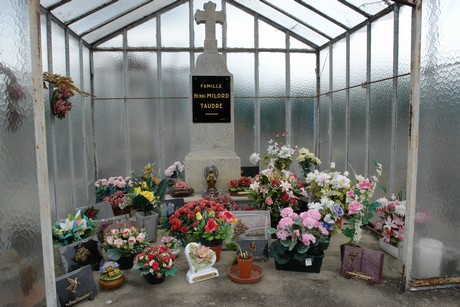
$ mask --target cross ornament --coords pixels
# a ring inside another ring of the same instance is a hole
[[[216,33],[215,29],[216,23],[223,24],[225,20],[225,13],[221,11],[215,12],[216,4],[210,1],[204,4],[204,11],[198,9],[195,14],[195,21],[199,24],[205,23],[205,33],[204,52],[217,52],[217,46]]]

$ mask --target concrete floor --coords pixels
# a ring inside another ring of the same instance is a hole
[[[264,269],[264,275],[260,282],[253,284],[237,284],[230,279],[227,273],[234,255],[233,251],[223,251],[221,261],[214,266],[219,270],[220,277],[190,285],[186,281],[185,277],[188,267],[182,249],[181,254],[177,260],[178,266],[178,274],[173,277],[167,277],[164,283],[157,285],[150,285],[140,276],[138,271],[125,271],[126,281],[122,287],[113,291],[106,291],[98,286],[99,292],[93,301],[82,301],[77,305],[81,307],[88,306],[344,306],[460,306],[460,288],[443,289],[409,292],[400,292],[400,285],[401,276],[398,267],[398,261],[389,255],[385,254],[384,278],[381,284],[370,285],[365,281],[353,278],[348,280],[339,274],[340,264],[340,252],[339,245],[348,242],[342,234],[334,234],[329,248],[325,251],[325,255],[320,273],[309,273],[282,271],[277,271],[272,259],[262,263],[256,263]],[[365,231],[360,246],[379,250],[378,241],[375,234]],[[93,272],[97,283],[99,278],[98,272]],[[159,233],[158,238],[163,234]]]

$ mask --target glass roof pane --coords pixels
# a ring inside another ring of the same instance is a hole
[[[328,40],[322,36],[308,28],[300,24],[296,21],[257,0],[234,0],[236,2],[245,7],[246,7],[260,15],[289,30],[295,33],[318,46],[320,46],[327,42]]]
[[[150,2],[135,10],[107,24],[88,34],[82,38],[91,44],[100,39],[119,30],[132,23],[167,6],[176,1],[174,0],[164,0],[162,1],[158,1]]]
[[[335,24],[296,2],[283,0],[268,0],[266,1],[278,7],[284,11],[322,32],[331,37],[335,37],[343,33],[345,30]]]
[[[345,6],[339,2],[335,0],[303,0],[301,1],[315,8],[325,14],[345,25],[351,28],[367,19],[362,15]]]
[[[94,0],[85,2],[85,5],[82,5],[81,1],[71,1],[59,7],[52,11],[53,14],[64,23],[74,19],[80,16],[107,3],[111,2],[111,0]]]
[[[347,0],[347,1],[355,6],[361,10],[362,10],[369,14],[373,15],[385,9],[390,5],[386,4],[384,0],[379,1],[373,0]]]
[[[80,34],[98,26],[103,24],[109,20],[117,17],[141,4],[147,2],[144,0],[131,0],[129,1],[119,1],[100,10],[84,18],[83,18],[69,26],[75,33]]]
[[[46,8],[47,8],[59,2],[61,0],[40,0],[40,5],[41,5]]]

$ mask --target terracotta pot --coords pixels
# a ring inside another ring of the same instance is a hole
[[[102,288],[109,290],[113,290],[119,288],[124,283],[125,279],[125,278],[124,274],[119,277],[113,280],[99,279],[99,283]]]
[[[245,259],[241,259],[240,256],[238,256],[237,261],[238,265],[239,273],[240,278],[246,279],[250,278],[252,271],[253,265],[253,261],[254,257],[251,255],[250,254],[250,259],[246,260]]]
[[[158,278],[153,275],[149,273],[150,274],[147,274],[143,275],[144,279],[146,279],[149,284],[159,284],[165,281],[165,276]]]
[[[210,249],[214,251],[216,255],[216,263],[220,261],[222,247],[221,243],[220,245],[210,246]]]

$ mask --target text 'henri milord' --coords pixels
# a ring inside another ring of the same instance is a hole
[[[195,93],[193,97],[193,98],[198,99],[227,99],[231,96],[230,95],[229,93],[209,93],[203,94]],[[211,103],[207,102],[209,103],[200,103],[200,107],[203,109],[210,108],[218,108],[222,109],[223,107],[223,103]],[[222,89],[222,84],[200,84],[200,88],[203,89]]]

